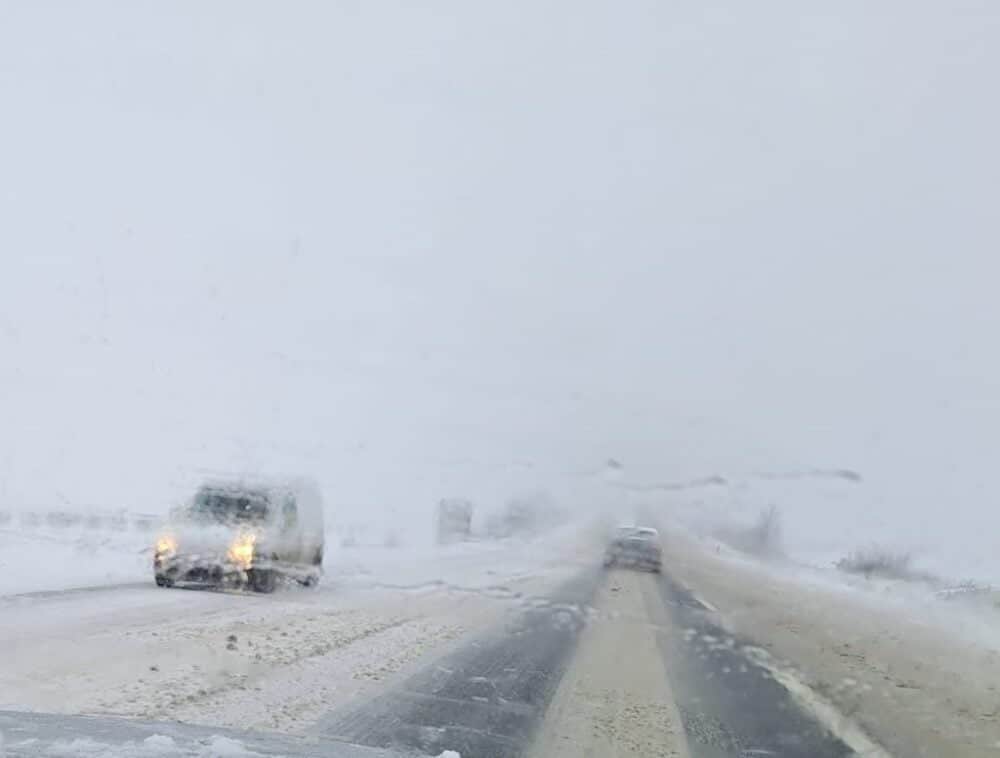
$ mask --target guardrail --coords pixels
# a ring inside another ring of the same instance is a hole
[[[68,529],[123,532],[127,531],[144,532],[153,532],[164,521],[164,516],[123,510],[111,511],[73,511],[63,510],[41,511],[8,511],[0,510],[0,529],[9,529],[16,528],[28,530],[49,529]]]

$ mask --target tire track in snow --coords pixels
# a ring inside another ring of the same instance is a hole
[[[560,681],[586,619],[588,606],[600,579],[598,570],[588,570],[557,590],[546,600],[539,600],[501,629],[468,643],[409,678],[397,688],[347,712],[335,712],[319,724],[318,733],[363,745],[438,755],[447,749],[478,758],[512,758],[521,754],[530,741]]]
[[[848,758],[857,754],[839,735],[833,733],[827,720],[819,718],[776,677],[771,669],[760,662],[758,646],[734,636],[720,626],[708,611],[708,606],[664,572],[656,587],[647,587],[646,600],[648,607],[665,606],[673,628],[661,630],[659,638],[671,684],[684,725],[692,758],[745,758],[751,756],[776,756],[782,758]]]

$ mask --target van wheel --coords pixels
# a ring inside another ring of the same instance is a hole
[[[254,592],[265,593],[270,593],[274,592],[277,582],[277,574],[274,570],[264,569],[250,569],[248,579],[250,587]]]

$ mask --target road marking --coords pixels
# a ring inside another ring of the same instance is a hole
[[[864,732],[862,728],[825,698],[799,679],[793,669],[776,664],[767,650],[756,647],[744,647],[744,651],[755,663],[768,671],[775,680],[785,688],[804,710],[811,714],[833,735],[839,739],[859,756],[866,758],[892,758],[891,754],[877,744]]]

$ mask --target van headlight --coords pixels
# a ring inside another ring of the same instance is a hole
[[[256,540],[257,538],[255,534],[244,534],[236,538],[231,545],[228,551],[228,557],[230,561],[245,570],[250,568],[252,564],[254,556]]]
[[[157,559],[173,557],[176,554],[178,545],[176,539],[170,535],[162,535],[157,541],[155,548],[155,556]]]

